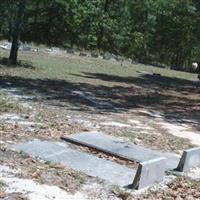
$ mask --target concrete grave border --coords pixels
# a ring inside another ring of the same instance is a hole
[[[137,190],[145,188],[164,181],[165,167],[164,169],[165,162],[165,158],[159,158],[141,163],[136,170],[123,165],[101,158],[99,158],[95,155],[70,148],[69,144],[52,141],[52,142],[45,140],[44,141],[38,140],[34,140],[28,142],[11,145],[10,148],[18,152],[23,152],[29,154],[30,156],[37,157],[46,161],[49,161],[53,163],[59,163],[78,171],[80,171],[84,173],[94,177],[98,177],[111,183],[118,186],[135,189]]]
[[[196,147],[196,148],[189,149],[184,151],[181,158],[177,168],[176,171],[183,172],[185,172],[194,167],[200,167],[200,147]]]
[[[139,160],[132,156],[132,157],[120,152],[114,152],[107,149],[102,146],[99,146],[95,144],[92,144],[86,141],[80,139],[80,140],[76,138],[76,135],[80,134],[84,134],[84,132],[81,132],[79,133],[73,134],[70,136],[65,136],[61,137],[61,139],[67,142],[73,143],[73,144],[85,146],[91,148],[108,154],[109,155],[116,156],[120,158],[132,161],[134,161],[140,164],[162,157],[167,159],[165,169],[165,171],[185,172],[194,167],[200,167],[200,147],[184,150],[184,151],[181,156],[177,155],[177,154],[173,156],[177,156],[177,160],[175,164],[173,164],[173,168],[166,168],[166,167],[172,159],[165,153],[158,153],[157,157],[155,158],[150,158],[146,160]],[[105,133],[97,132],[85,132],[87,134],[103,134]],[[153,151],[153,150],[149,148],[145,148],[146,150]],[[141,148],[141,146],[136,145],[132,144],[135,146],[138,146],[138,148]],[[105,134],[105,136],[111,137],[110,136]]]
[[[161,158],[156,158],[156,159],[143,162],[140,163],[137,169],[135,177],[131,186],[130,186],[131,188],[139,190],[144,188],[152,186],[152,185],[160,183],[164,181],[165,169],[165,164],[166,158],[160,157]]]
[[[181,156],[174,154],[168,153],[164,153],[154,150],[141,146],[133,144],[129,143],[131,142],[126,142],[121,139],[115,138],[112,136],[104,134],[106,133],[99,132],[93,131],[95,132],[81,132],[79,133],[61,137],[61,139],[67,142],[77,145],[88,147],[97,151],[99,151],[118,158],[130,161],[140,164],[140,163],[152,160],[162,157],[162,158],[166,158],[168,161],[165,166],[166,170],[167,171],[176,169],[180,160]],[[111,145],[106,144],[104,147],[101,140],[100,145],[98,143],[102,136],[106,141],[112,140],[111,141]],[[95,139],[93,144],[89,140],[88,142],[87,136],[90,140],[91,136],[96,138]],[[116,149],[116,151],[111,149],[112,144],[114,145],[114,149]],[[129,149],[129,153],[127,153],[127,149]],[[146,154],[150,151],[149,155]],[[100,134],[100,138],[95,136],[99,136]],[[80,134],[80,139],[79,137]],[[170,163],[169,161],[170,158]]]

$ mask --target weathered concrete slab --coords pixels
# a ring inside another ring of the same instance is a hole
[[[123,187],[130,186],[135,189],[139,189],[143,188],[159,183],[163,181],[165,168],[164,169],[165,162],[165,158],[160,158],[149,161],[144,162],[140,164],[137,170],[131,169],[123,165],[118,164],[104,159],[99,158],[93,155],[75,150],[70,148],[67,144],[63,143],[46,141],[34,140],[34,141],[18,144],[11,147],[17,151],[21,151],[48,161],[55,163],[59,163],[72,168],[72,169],[80,171],[85,173],[91,176],[100,178],[106,180],[115,185],[118,185]]]
[[[135,177],[133,182],[132,187],[135,189],[141,189],[150,186],[154,185],[154,184],[162,182],[165,174],[165,164],[166,158],[158,158],[156,159],[140,163]]]
[[[130,143],[124,141],[114,137],[106,135],[106,134],[98,132],[83,132],[69,136],[62,137],[65,141],[72,142],[72,143],[79,144],[93,148],[101,151],[110,154],[123,158],[133,161],[139,162],[143,162],[151,160],[153,160],[160,157],[164,157],[167,159],[166,164],[165,166],[166,170],[171,170],[177,168],[178,164],[180,160],[180,156],[176,154],[166,153],[164,153],[140,146]]]
[[[46,141],[35,140],[30,142],[22,144],[15,145],[11,147],[18,151],[21,151],[48,161],[55,163],[60,163],[71,168],[85,173],[91,176],[100,178],[108,181],[113,184],[121,186],[126,186],[132,184],[134,177],[136,173],[136,170],[127,167],[104,159],[99,158],[93,155],[69,148],[65,143],[57,143]]]
[[[13,146],[14,149],[18,150],[36,157],[40,157],[44,159],[48,158],[50,156],[58,154],[66,150],[67,144],[59,143],[55,143],[47,141],[33,140],[33,141],[25,143],[21,143]]]
[[[187,171],[191,168],[196,167],[200,167],[200,147],[196,147],[198,148],[194,148],[187,150],[184,151],[180,160],[179,164],[177,168],[177,172],[178,171],[182,172]]]

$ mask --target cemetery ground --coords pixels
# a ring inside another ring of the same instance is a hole
[[[34,199],[34,197],[38,199],[120,199],[148,200],[153,199],[200,199],[200,169],[195,168],[182,177],[173,177],[173,181],[168,183],[164,186],[154,187],[146,190],[141,194],[137,193],[111,185],[97,178],[90,177],[85,174],[57,164],[53,164],[30,156],[21,152],[17,153],[11,150],[8,146],[21,142],[29,141],[36,138],[54,141],[60,141],[61,136],[84,131],[99,131],[122,138],[135,144],[141,145],[165,152],[174,152],[179,154],[183,150],[193,147],[200,146],[200,87],[196,74],[181,72],[139,64],[123,63],[115,61],[89,57],[82,57],[61,52],[56,54],[40,52],[20,52],[19,56],[20,62],[16,67],[6,66],[4,57],[8,57],[8,52],[0,49],[0,184],[0,199]],[[137,164],[75,145],[70,145],[74,148],[97,155],[103,158],[134,168]],[[35,192],[33,188],[38,188]],[[47,191],[51,191],[47,196]]]

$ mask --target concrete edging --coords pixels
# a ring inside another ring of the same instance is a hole
[[[184,151],[181,158],[176,170],[176,171],[183,172],[187,171],[191,168],[196,167],[200,167],[200,147],[196,147],[196,148],[189,149]]]
[[[143,162],[140,163],[137,169],[136,174],[134,178],[133,183],[131,186],[131,188],[140,190],[146,187],[152,186],[152,185],[160,183],[164,181],[165,169],[165,164],[167,159],[163,157],[161,157],[155,159]]]

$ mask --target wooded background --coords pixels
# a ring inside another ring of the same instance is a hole
[[[174,69],[183,70],[189,69],[191,62],[198,62],[200,59],[200,0],[41,0],[25,0],[26,4],[25,12],[20,40],[24,42],[34,42],[37,44],[45,44],[49,46],[72,47],[82,48],[92,50],[107,51],[119,55],[123,55],[131,58],[143,63],[155,63],[156,65],[169,66]],[[19,0],[1,0],[0,5],[0,39],[7,39],[11,41],[16,24],[17,10],[21,1]]]

